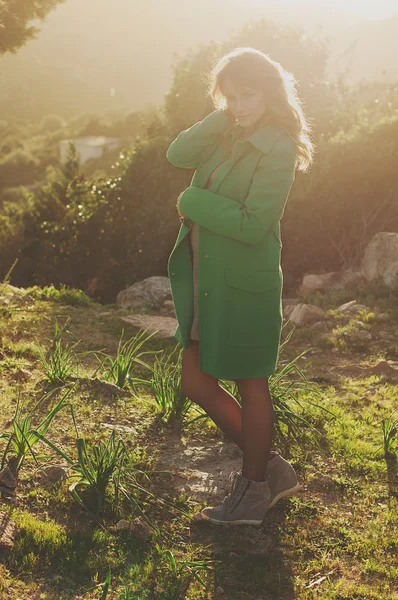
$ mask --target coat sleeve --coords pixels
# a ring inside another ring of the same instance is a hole
[[[243,205],[232,199],[201,188],[190,186],[183,193],[180,198],[179,207],[182,214],[197,223],[218,234],[249,244],[258,244],[282,217],[288,196],[295,177],[296,150],[294,145],[288,145],[276,144],[268,154],[262,156],[259,161],[251,183],[247,197]]]
[[[231,121],[224,109],[219,109],[215,110],[193,126],[181,132],[175,140],[170,145],[166,153],[166,157],[169,162],[175,166],[186,168],[198,168],[199,165],[205,154],[206,150],[211,150],[212,144],[216,139],[224,130]]]

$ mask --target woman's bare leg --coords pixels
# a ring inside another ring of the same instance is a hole
[[[268,385],[268,378],[259,378],[255,379],[237,379],[236,381],[242,400],[242,426],[243,448],[243,463],[242,472],[243,476],[249,479],[257,481],[263,481],[266,467],[270,453],[270,448],[272,440],[273,428],[273,406]]]
[[[218,379],[199,370],[199,342],[192,339],[189,348],[183,352],[182,367],[182,389],[183,393],[200,406],[201,406],[219,428],[223,431],[227,438],[235,442],[239,448],[243,451],[242,422],[242,408],[234,397],[218,384]],[[271,452],[268,458],[272,457],[273,453]]]
[[[236,399],[219,385],[218,379],[210,375],[199,370],[199,344],[197,340],[191,340],[189,348],[183,352],[182,367],[182,392],[189,398],[203,408],[210,417],[220,429],[224,432],[226,436],[237,444],[242,450],[241,419],[241,408]]]

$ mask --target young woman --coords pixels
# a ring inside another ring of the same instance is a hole
[[[232,489],[219,506],[205,508],[193,518],[226,524],[261,524],[268,509],[280,498],[301,489],[292,465],[279,454],[270,450],[274,417],[268,382],[276,367],[282,323],[282,286],[280,221],[297,169],[306,172],[312,161],[313,150],[308,123],[303,112],[294,77],[262,51],[242,46],[223,56],[209,74],[209,93],[216,108],[202,120],[180,133],[168,149],[166,156],[170,163],[178,167],[195,169],[191,185],[179,195],[177,208],[182,225],[167,264],[178,325],[174,336],[183,345],[182,392],[205,410],[213,420],[243,451],[242,472],[231,472]],[[242,406],[217,383],[220,378],[235,381],[242,400]]]

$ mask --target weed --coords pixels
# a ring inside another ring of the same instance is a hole
[[[164,353],[161,357],[156,356],[155,359],[152,378],[150,384],[152,388],[153,394],[161,415],[165,418],[166,422],[168,422],[175,418],[184,418],[192,405],[192,401],[181,392],[181,376],[182,348],[180,351],[176,361],[174,361],[174,354],[178,346],[175,346],[174,350],[165,357]]]
[[[88,449],[84,438],[77,438],[78,462],[72,465],[72,473],[79,476],[79,480],[71,484],[69,490],[74,499],[84,507],[89,512],[98,518],[104,499],[107,486],[111,481],[114,485],[115,501],[118,502],[118,486],[120,475],[127,453],[127,449],[123,441],[119,439],[117,443],[115,441],[115,433],[113,430],[106,444],[102,441]],[[86,487],[90,498],[90,507],[83,501],[77,490],[78,486]]]
[[[121,388],[131,387],[134,393],[137,393],[137,386],[140,384],[148,387],[148,381],[140,378],[132,376],[133,367],[137,365],[143,366],[152,371],[152,367],[141,359],[142,355],[150,354],[154,351],[143,351],[141,347],[157,332],[154,332],[145,337],[147,329],[141,330],[134,336],[128,340],[122,345],[122,341],[124,333],[124,328],[119,341],[116,357],[114,359],[103,352],[93,352],[99,361],[97,354],[105,356],[97,370],[104,369],[104,377],[106,381],[109,381]]]
[[[383,444],[379,445],[377,449],[375,455],[377,452],[380,448],[383,448],[385,456],[390,456],[393,454],[393,450],[398,440],[398,419],[393,420],[391,416],[389,416],[382,419],[381,423],[383,438]]]
[[[61,335],[65,330],[71,319],[69,316],[64,324],[60,329],[56,317],[54,323],[54,330],[52,343],[46,360],[43,350],[37,341],[37,345],[40,356],[41,363],[45,372],[45,379],[51,384],[64,384],[72,374],[78,375],[78,361],[80,356],[84,356],[91,353],[90,351],[79,353],[75,353],[75,348],[80,344],[81,340],[76,341],[70,347],[68,343],[63,347],[61,340]]]
[[[18,396],[17,404],[12,422],[12,432],[0,434],[0,439],[7,440],[7,444],[2,456],[1,465],[1,469],[4,468],[7,458],[11,455],[9,462],[10,468],[16,477],[26,457],[31,455],[37,464],[37,459],[44,459],[49,457],[43,455],[37,456],[33,448],[39,440],[45,441],[49,445],[58,450],[45,436],[54,418],[58,412],[66,408],[70,408],[75,425],[72,405],[64,401],[73,388],[70,388],[60,399],[54,407],[42,420],[36,429],[31,428],[31,417],[36,414],[37,409],[39,405],[44,399],[48,398],[48,394],[44,396],[29,414],[22,418],[19,408],[20,404],[20,396]]]

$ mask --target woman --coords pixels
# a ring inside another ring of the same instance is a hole
[[[216,109],[201,121],[181,132],[168,149],[166,156],[170,163],[178,167],[196,169],[191,184],[178,198],[177,207],[182,225],[167,264],[178,325],[175,336],[184,348],[182,366],[182,392],[201,406],[213,420],[243,451],[242,471],[231,473],[232,489],[219,506],[205,508],[193,518],[225,524],[261,524],[268,509],[280,498],[301,489],[292,466],[280,454],[270,451],[274,414],[267,378],[275,372],[282,324],[282,286],[280,221],[297,169],[306,172],[312,161],[313,146],[308,125],[296,90],[294,77],[264,53],[249,47],[235,49],[222,57],[209,74],[209,92]],[[243,407],[217,383],[220,378],[236,381]]]

